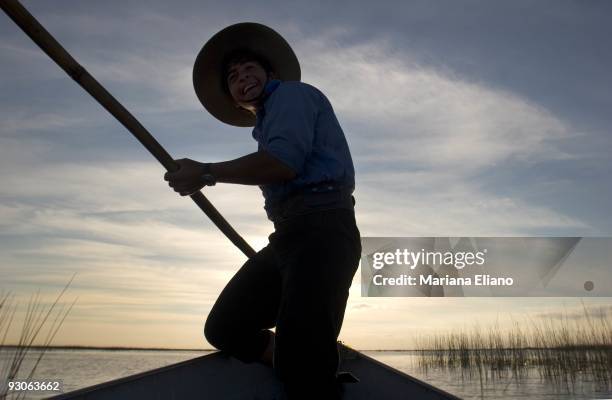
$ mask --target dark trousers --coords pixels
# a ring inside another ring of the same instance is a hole
[[[275,225],[275,232],[269,236],[269,244],[246,262],[225,287],[211,310],[205,325],[205,335],[210,344],[245,362],[257,361],[265,349],[271,333],[269,329],[275,326],[274,371],[283,383],[288,399],[340,399],[340,391],[335,379],[339,362],[337,342],[343,319],[350,285],[359,263],[361,248],[360,235],[352,209],[334,209],[296,216]]]

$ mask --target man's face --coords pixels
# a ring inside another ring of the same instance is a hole
[[[257,100],[262,92],[267,81],[268,77],[264,68],[256,61],[245,61],[247,62],[231,64],[227,76],[227,84],[231,95],[237,105],[247,109],[252,109],[257,107]]]

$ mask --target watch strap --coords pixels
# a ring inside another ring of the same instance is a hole
[[[210,163],[204,163],[202,166],[202,172],[200,176],[201,180],[201,184],[202,183],[206,186],[214,186],[216,183],[216,178],[212,175],[211,171],[211,167]]]

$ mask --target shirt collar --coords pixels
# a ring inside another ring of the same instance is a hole
[[[276,79],[272,79],[267,82],[264,88],[264,95],[266,99],[269,96],[277,89],[281,82],[281,80]]]
[[[277,79],[272,79],[267,82],[264,87],[263,98],[263,104],[261,108],[257,111],[256,118],[256,124],[252,134],[255,139],[257,139],[259,135],[258,129],[261,121],[265,115],[265,104],[270,95],[278,88],[282,81]]]
[[[282,81],[277,79],[272,79],[274,80],[270,80],[265,84],[264,88],[263,97],[263,103],[262,107],[258,111],[257,115],[261,114],[262,118],[265,113],[265,104],[271,95],[278,87]]]

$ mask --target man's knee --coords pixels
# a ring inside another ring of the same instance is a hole
[[[211,312],[208,316],[205,323],[204,330],[204,335],[207,341],[214,347],[220,350],[224,350],[225,344],[225,340],[228,334],[223,327],[223,325],[217,317]]]

